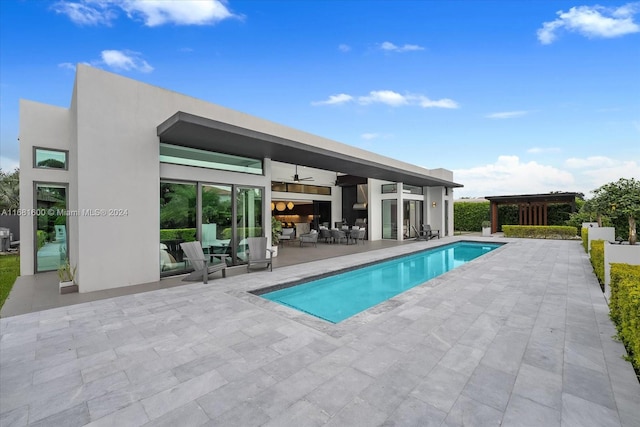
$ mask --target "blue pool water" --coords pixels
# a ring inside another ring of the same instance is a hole
[[[368,266],[263,294],[262,297],[296,309],[333,323],[337,323],[405,291],[453,269],[497,248],[502,245],[473,242],[460,242]]]

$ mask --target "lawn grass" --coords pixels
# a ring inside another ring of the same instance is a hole
[[[19,255],[5,255],[0,257],[0,308],[2,307],[11,290],[16,279],[19,275],[20,267]]]

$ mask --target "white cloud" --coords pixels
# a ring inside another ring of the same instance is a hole
[[[62,0],[54,4],[51,8],[57,13],[67,15],[71,21],[79,25],[95,26],[100,25],[111,25],[111,23],[117,16],[116,9],[111,1],[88,0],[82,0],[79,2],[66,1]]]
[[[554,42],[560,29],[578,33],[589,38],[613,38],[633,33],[640,32],[640,26],[634,22],[634,15],[640,11],[640,2],[633,2],[617,8],[612,8],[600,6],[584,6],[572,7],[568,12],[560,11],[556,14],[560,17],[553,21],[545,22],[537,32],[538,39],[543,44],[549,44]]]
[[[562,151],[560,148],[556,147],[533,147],[529,149],[528,148],[527,153],[533,154],[548,153],[557,153]]]
[[[386,41],[380,44],[380,49],[389,52],[397,52],[401,53],[405,52],[414,51],[424,50],[424,47],[418,45],[410,44],[406,44],[402,46],[398,46],[390,42]]]
[[[341,52],[345,52],[345,53],[350,51],[351,49],[351,47],[349,45],[345,44],[340,44],[338,47],[338,48]]]
[[[312,102],[312,105],[336,105],[345,103],[349,102],[353,100],[352,96],[347,94],[341,93],[342,94],[333,95],[329,96],[329,99],[324,101],[316,101]]]
[[[585,158],[570,158],[565,161],[565,166],[572,169],[579,169],[592,168],[596,167],[599,168],[604,167],[608,168],[614,166],[617,162],[607,157],[603,156],[592,156]]]
[[[70,70],[75,71],[76,67],[76,65],[72,63],[66,62],[58,64],[58,67]]]
[[[519,117],[523,116],[529,113],[527,112],[529,111],[510,111],[506,112],[501,112],[491,113],[485,116],[486,118],[495,119],[507,119]]]
[[[463,197],[477,197],[501,195],[534,194],[556,191],[581,191],[580,189],[574,190],[576,186],[575,179],[571,173],[552,166],[543,165],[534,161],[522,162],[518,156],[508,156],[504,155],[498,157],[497,162],[467,169],[454,170],[454,180],[464,185],[464,188],[456,189],[456,198]]]
[[[146,26],[150,27],[167,24],[184,25],[204,25],[213,24],[228,18],[237,17],[225,6],[226,2],[219,0],[83,0],[75,1],[61,0],[54,4],[53,10],[58,13],[66,15],[75,23],[81,25],[110,25],[120,12],[124,12],[129,18],[142,20]]]
[[[11,158],[5,157],[0,156],[0,169],[5,172],[12,172],[16,169],[19,168],[19,161]]]
[[[382,90],[380,91],[372,91],[366,96],[361,96],[358,98],[359,104],[366,105],[374,103],[381,103],[389,105],[395,107],[409,104],[407,97],[393,91],[387,90]]]
[[[361,136],[362,139],[369,140],[375,139],[380,137],[380,134],[376,133],[363,133]]]
[[[101,53],[102,63],[115,70],[122,71],[139,71],[145,73],[153,72],[153,67],[144,60],[140,58],[140,54],[136,52],[115,50],[103,50]]]
[[[314,101],[311,105],[330,105],[346,103],[356,99],[360,105],[381,104],[385,104],[393,107],[408,106],[419,106],[423,108],[440,108],[455,109],[460,107],[454,100],[446,98],[438,100],[432,100],[423,95],[417,94],[408,94],[404,95],[390,90],[381,90],[379,91],[371,91],[368,95],[355,97],[351,95],[345,94],[334,95],[330,96],[328,100],[322,101]]]

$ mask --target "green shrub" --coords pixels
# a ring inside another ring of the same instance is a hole
[[[508,225],[503,225],[502,228],[505,237],[528,238],[536,238],[545,239],[549,238],[556,239],[570,239],[576,236],[577,232],[575,227],[567,226],[530,226]]]
[[[619,264],[613,263],[611,266],[611,297],[609,302],[610,310],[610,317],[616,325],[619,337],[624,344],[629,354],[629,358],[637,373],[640,373],[640,266],[624,264]]]
[[[485,202],[454,202],[454,222],[456,230],[461,231],[481,231],[481,223],[489,219],[489,201]]]
[[[605,268],[604,261],[604,240],[593,240],[591,243],[590,260],[597,278],[600,283],[601,287],[603,287],[604,281],[604,272]]]
[[[238,227],[238,236],[257,237],[262,237],[262,227],[246,227],[248,228]],[[231,239],[232,231],[231,227],[223,229],[222,234],[222,239]]]
[[[585,252],[589,253],[588,252],[588,228],[585,227],[581,229],[582,246],[583,245]]]
[[[160,229],[160,241],[171,240],[181,240],[185,242],[196,241],[196,228],[178,228],[174,229]]]

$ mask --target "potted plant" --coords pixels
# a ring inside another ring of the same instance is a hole
[[[77,268],[71,266],[67,258],[64,263],[58,268],[59,286],[60,293],[63,294],[74,292],[78,292],[78,286],[75,282],[75,276]]]
[[[482,224],[482,236],[485,237],[490,237],[491,235],[491,222],[489,221],[483,221]]]
[[[282,230],[282,223],[273,216],[271,218],[272,248],[274,258],[278,253],[278,247],[280,239],[280,234]]]

